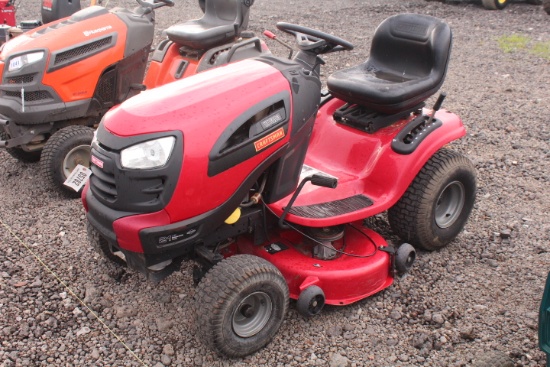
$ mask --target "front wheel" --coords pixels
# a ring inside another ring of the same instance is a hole
[[[15,147],[11,148],[6,148],[6,151],[14,158],[21,162],[27,163],[31,163],[38,162],[40,159],[41,154],[41,150],[30,151],[26,151],[19,147]],[[6,132],[2,131],[0,133],[0,140],[8,140],[9,136]]]
[[[90,127],[77,125],[73,125],[61,129],[52,135],[45,144],[42,154],[41,161],[41,173],[52,186],[67,196],[75,198],[81,195],[63,184],[72,171],[80,164],[86,167],[90,167],[90,153],[94,130]]]
[[[288,308],[289,290],[284,278],[276,267],[264,259],[250,255],[234,255],[216,264],[203,278],[196,289],[196,313],[198,333],[203,342],[218,353],[230,357],[242,357],[250,354],[262,348],[272,340],[282,323]]]
[[[447,245],[458,235],[465,225],[474,204],[476,193],[476,181],[475,168],[469,159],[457,152],[446,149],[441,149],[429,159],[400,199],[388,212],[388,217],[392,230],[403,240],[426,250],[437,250]]]
[[[482,4],[484,8],[491,10],[501,10],[503,9],[509,4],[510,0],[482,0]]]

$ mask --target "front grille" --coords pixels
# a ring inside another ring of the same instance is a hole
[[[114,69],[105,73],[101,78],[96,89],[96,96],[100,99],[105,103],[110,102],[114,102],[116,97],[116,89],[117,73]]]
[[[92,172],[91,181],[91,185],[95,188],[96,194],[100,194],[103,199],[111,203],[115,201],[117,197],[117,190],[116,181],[114,175],[110,173],[104,171],[98,167],[92,164],[91,167]]]
[[[91,153],[92,157],[90,184],[90,190],[99,202],[113,210],[136,213],[145,213],[158,211],[165,207],[172,196],[179,178],[183,157],[183,137],[181,132],[162,133],[124,138],[114,136],[107,132],[100,123],[97,135],[99,143],[93,145]],[[127,147],[149,140],[163,137],[169,135],[176,136],[176,143],[173,154],[165,166],[154,169],[125,169],[120,166],[120,152]]]
[[[121,174],[120,168],[117,168],[115,162],[119,160],[119,153],[111,151],[110,152],[102,151],[101,158],[104,163],[102,169],[93,164],[91,165],[92,175],[90,178],[90,188],[99,201],[113,209],[137,212],[148,212],[161,209],[165,190],[166,178],[147,171],[126,171]],[[93,148],[92,154],[98,155]]]
[[[106,47],[111,44],[113,37],[109,36],[99,40],[91,42],[87,44],[65,51],[55,55],[55,60],[53,65],[56,66],[70,62],[81,58],[86,55],[94,53]]]
[[[7,84],[17,84],[32,83],[36,74],[37,73],[32,73],[34,74],[29,74],[13,77],[7,79]]]
[[[25,99],[24,97],[25,102],[33,102],[47,100],[52,99],[52,97],[49,92],[45,91],[25,91],[24,94]],[[7,97],[22,99],[22,95],[21,91],[5,91],[4,94]]]

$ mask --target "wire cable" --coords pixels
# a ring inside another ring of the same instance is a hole
[[[123,339],[119,336],[100,318],[98,314],[87,305],[48,265],[22,240],[16,235],[8,225],[3,222],[0,217],[0,224],[21,244],[26,248],[43,268],[59,282],[67,291],[69,293],[84,307],[98,320],[101,325],[107,329],[109,333],[119,341],[139,363],[143,366],[147,366],[144,361],[140,359],[130,347],[125,343]]]
[[[284,222],[292,229],[314,242],[332,251],[335,251],[340,254],[352,257],[359,258],[368,258],[374,256],[378,251],[378,247],[372,238],[362,231],[349,223],[345,224],[360,232],[364,236],[373,244],[374,250],[372,253],[365,255],[361,255],[353,254],[331,247],[327,246],[321,242],[317,239],[308,235],[287,221]],[[262,202],[265,207],[277,218],[279,219],[281,218],[270,209],[266,204]]]

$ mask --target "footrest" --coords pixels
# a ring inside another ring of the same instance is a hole
[[[288,213],[299,217],[310,218],[326,218],[338,216],[357,211],[372,205],[373,201],[369,198],[363,195],[358,195],[344,199],[323,203],[305,206],[293,206]]]

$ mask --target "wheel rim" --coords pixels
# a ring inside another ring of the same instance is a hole
[[[232,326],[235,333],[239,336],[245,338],[255,335],[262,330],[269,320],[271,316],[273,308],[271,299],[267,293],[261,292],[254,292],[242,300],[234,312],[232,319]]]
[[[90,167],[90,159],[91,149],[90,145],[79,145],[70,150],[66,156],[63,162],[63,172],[65,177],[68,177],[78,164],[80,164],[86,167]]]
[[[435,212],[435,221],[439,228],[447,228],[454,224],[460,215],[464,206],[465,198],[465,189],[463,184],[458,181],[453,181],[446,186],[441,193],[437,201]]]
[[[314,315],[318,314],[320,312],[324,305],[324,297],[321,295],[317,295],[311,299],[308,307],[309,311]]]
[[[405,265],[407,269],[411,267],[415,260],[416,256],[414,252],[410,252],[406,260]]]

